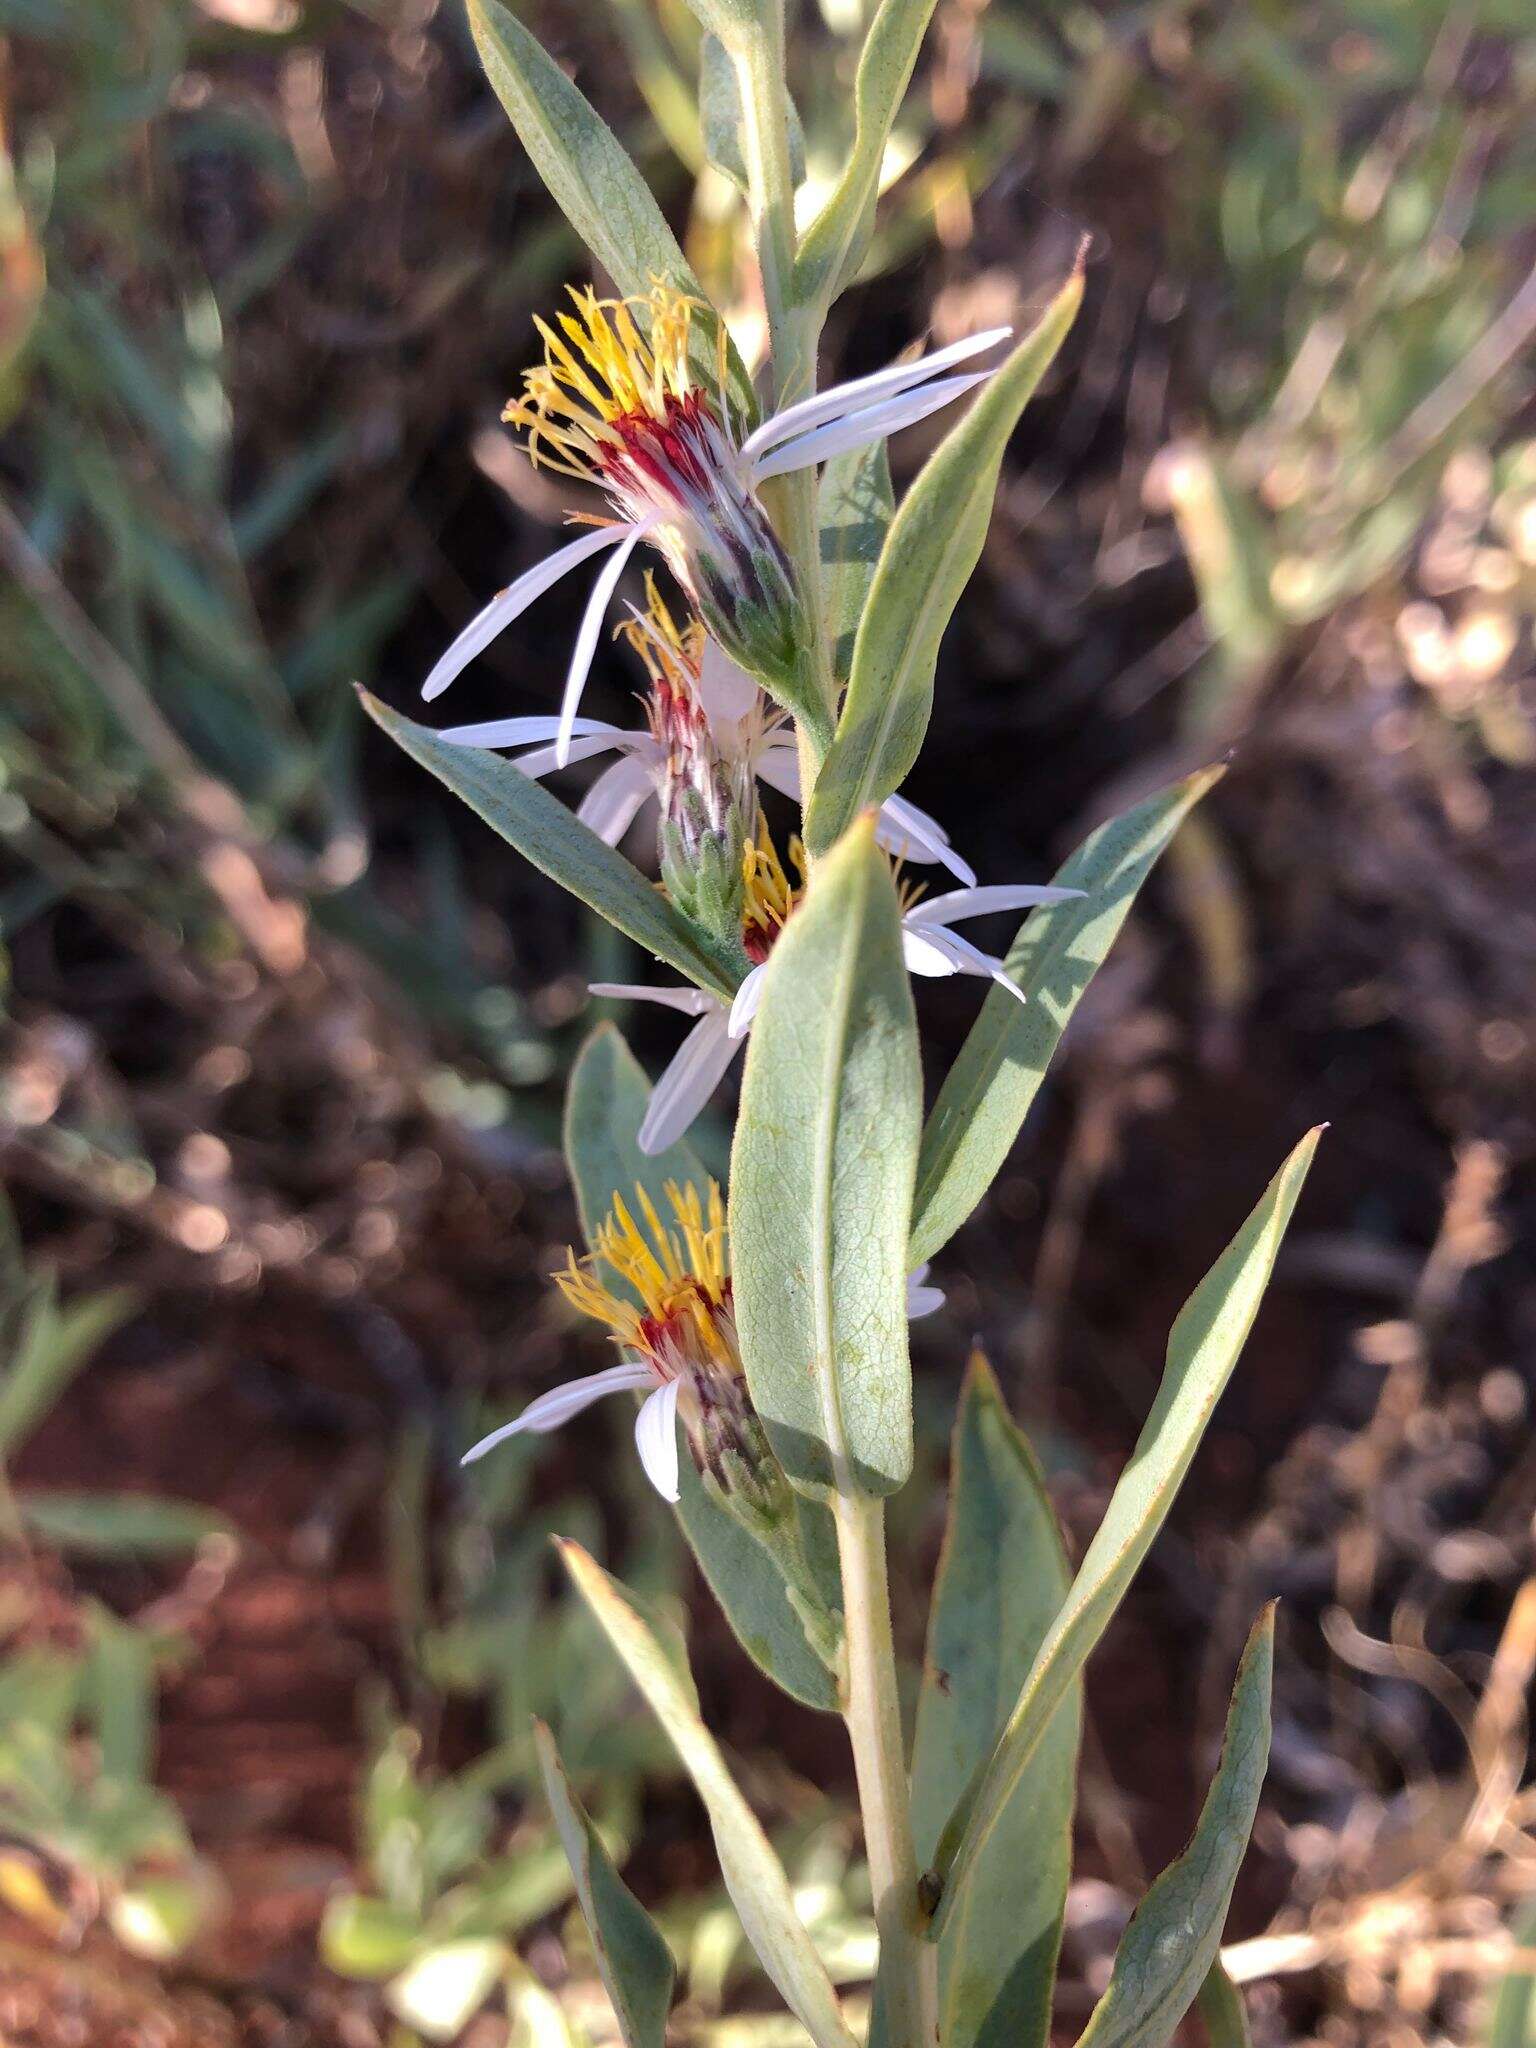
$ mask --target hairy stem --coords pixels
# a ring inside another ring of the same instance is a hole
[[[844,1687],[844,1716],[853,1750],[880,1947],[881,1984],[889,2048],[935,2048],[935,1974],[923,1934],[889,1606],[882,1503],[844,1487],[834,1500],[845,1608],[846,1677]]]

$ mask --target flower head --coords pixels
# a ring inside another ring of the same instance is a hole
[[[472,1447],[461,1462],[471,1463],[514,1434],[551,1432],[611,1392],[647,1391],[636,1420],[636,1447],[647,1476],[666,1500],[679,1500],[676,1424],[682,1419],[695,1465],[717,1485],[729,1505],[761,1525],[782,1515],[788,1487],[752,1406],[741,1364],[733,1306],[725,1212],[720,1187],[710,1178],[705,1191],[669,1181],[664,1186],[667,1220],[642,1185],[635,1186],[633,1207],[616,1194],[611,1212],[595,1232],[585,1258],[568,1251],[566,1265],[554,1275],[556,1286],[578,1312],[602,1325],[621,1352],[620,1364],[556,1387]],[[926,1264],[908,1282],[908,1315],[930,1314],[945,1297],[927,1282]]]
[[[711,1180],[705,1193],[669,1181],[665,1188],[666,1220],[643,1186],[635,1187],[633,1207],[618,1195],[583,1259],[568,1252],[566,1266],[553,1277],[562,1294],[580,1313],[603,1325],[621,1353],[621,1364],[557,1387],[472,1448],[464,1462],[475,1460],[513,1433],[551,1431],[610,1392],[648,1390],[636,1419],[636,1448],[652,1485],[670,1502],[679,1499],[676,1424],[681,1418],[695,1464],[724,1490],[766,1512],[782,1495],[785,1483],[751,1405],[741,1365],[733,1312],[724,1208],[719,1186]]]
[[[433,698],[536,598],[571,570],[606,548],[614,551],[595,584],[571,655],[556,746],[560,766],[571,757],[576,712],[607,608],[628,557],[642,538],[657,546],[721,647],[785,703],[806,703],[802,673],[808,637],[792,570],[757,492],[759,484],[884,437],[952,401],[988,374],[935,375],[1005,339],[1003,328],[840,386],[781,410],[740,440],[722,369],[711,392],[694,382],[688,344],[700,304],[658,281],[642,299],[604,300],[591,291],[571,291],[572,310],[538,325],[547,353],[506,413],[524,431],[531,459],[604,489],[615,513],[517,579],[462,631],[428,675],[423,694]]]
[[[593,983],[593,995],[652,1002],[681,1011],[697,1020],[658,1082],[639,1132],[639,1147],[646,1153],[662,1152],[684,1135],[743,1047],[761,999],[768,956],[777,937],[798,903],[802,890],[790,886],[775,853],[766,841],[748,850],[758,879],[744,911],[743,946],[754,963],[729,1005],[708,991],[690,987],[659,987],[643,984]],[[1025,994],[1009,975],[1005,961],[986,952],[951,928],[957,921],[994,912],[1054,904],[1081,896],[1079,889],[1035,885],[971,886],[930,897],[902,882],[902,948],[908,972],[924,977],[974,975],[992,979],[1022,1003]]]

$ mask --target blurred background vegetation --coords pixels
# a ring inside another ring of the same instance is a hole
[[[527,1722],[538,1711],[682,1960],[678,2039],[759,2048],[783,2039],[712,1881],[700,1815],[545,1557],[550,1530],[575,1534],[688,1621],[700,1682],[841,1980],[864,1982],[873,1944],[839,1734],[746,1671],[606,1420],[459,1473],[463,1445],[590,1348],[544,1281],[574,1221],[555,1145],[561,1075],[620,954],[358,721],[353,680],[399,704],[476,602],[546,547],[564,507],[496,424],[542,308],[581,261],[478,74],[454,0],[0,0],[0,1157],[10,1198],[0,1230],[0,2039],[28,2044],[581,2044],[615,2039],[537,1790]],[[1534,1518],[1536,790],[1536,29],[1521,1],[939,0],[864,276],[834,316],[827,372],[873,369],[907,342],[1026,313],[1092,234],[1086,314],[1014,444],[986,554],[941,662],[939,712],[912,786],[988,879],[1041,877],[1094,819],[1204,759],[1233,761],[1084,1007],[1016,1160],[945,1260],[950,1303],[917,1340],[925,1475],[900,1503],[909,1652],[941,1522],[945,1420],[973,1331],[1042,1439],[1069,1537],[1090,1526],[1145,1407],[1170,1315],[1302,1125],[1332,1118],[1327,1156],[1192,1489],[1096,1667],[1062,2023],[1072,2039],[1142,1877],[1188,1829],[1237,1647],[1261,1598],[1285,1597],[1275,1767],[1229,1938],[1262,2047],[1533,2041],[1534,1850],[1525,1711],[1536,1645]],[[734,185],[705,160],[693,19],[678,0],[528,0],[521,10],[628,141],[746,344],[761,333]],[[810,192],[836,170],[865,0],[800,0],[792,50]],[[458,687],[456,718],[552,707],[572,618],[556,591]],[[944,984],[923,993],[935,1069],[969,1022],[970,997]],[[596,683],[617,708],[633,681],[614,657]]]

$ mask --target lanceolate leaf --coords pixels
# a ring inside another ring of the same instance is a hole
[[[1007,1156],[1081,996],[1114,942],[1145,879],[1188,812],[1224,771],[1215,767],[1197,773],[1099,827],[1065,863],[1054,882],[1084,891],[1083,897],[1033,912],[1006,957],[1009,975],[1027,996],[1023,1004],[1005,990],[992,989],[945,1080],[925,1126],[918,1166],[910,1257],[914,1265],[931,1258],[975,1208]]]
[[[1210,2048],[1251,2048],[1251,2037],[1242,1993],[1228,1974],[1218,1955],[1211,1964],[1198,1995],[1198,2006],[1210,2040]]]
[[[961,1903],[975,1866],[1070,1683],[1081,1672],[1164,1521],[1248,1334],[1320,1135],[1320,1127],[1307,1134],[1280,1169],[1245,1224],[1185,1305],[1170,1336],[1165,1374],[1151,1413],[1059,1614],[1037,1655],[995,1751],[947,1824],[934,1867],[943,1887],[933,1927],[940,1932]]]
[[[1249,1638],[1234,1689],[1221,1761],[1192,1839],[1182,1856],[1158,1877],[1122,1935],[1109,1986],[1091,2016],[1077,2048],[1166,2048],[1218,1957],[1221,1934],[1253,1824],[1269,1754],[1274,1614],[1266,1608]]]
[[[939,447],[908,491],[891,525],[855,641],[849,684],[833,743],[823,764],[806,821],[806,840],[814,853],[831,847],[861,810],[883,801],[902,783],[918,754],[932,709],[934,672],[939,644],[956,602],[980,556],[990,518],[1003,451],[1021,413],[1062,343],[1082,298],[1080,269],[1060,291],[1034,330],[1020,343]]]
[[[575,1880],[577,1897],[591,1937],[599,1969],[628,2048],[663,2048],[676,1968],[666,1943],[650,1917],[623,1882],[595,1826],[571,1788],[550,1730],[542,1721],[534,1721],[534,1742],[548,1799]]]
[[[135,1296],[124,1290],[105,1291],[76,1300],[61,1310],[57,1305],[55,1280],[51,1273],[36,1286],[23,1310],[13,1354],[0,1377],[0,1463],[11,1458],[31,1431],[40,1424],[102,1342],[132,1312]]]
[[[730,1217],[738,1326],[754,1405],[792,1482],[815,1489],[848,1480],[868,1493],[887,1494],[903,1484],[911,1465],[911,1393],[905,1303],[906,1249],[921,1105],[917,1041],[894,884],[867,817],[815,871],[804,901],[774,947],[749,1045],[732,1161]]]
[[[846,679],[859,624],[894,511],[887,444],[882,440],[832,459],[823,470],[819,491],[821,600],[836,677]]]
[[[542,179],[574,229],[623,294],[644,296],[657,279],[696,299],[704,312],[696,321],[689,354],[694,374],[706,390],[715,389],[721,325],[650,191],[618,139],[527,29],[497,0],[468,0],[469,21],[486,74]],[[755,417],[753,389],[734,348],[727,339],[728,375],[733,399],[746,418]]]
[[[919,1860],[931,1860],[944,1822],[979,1765],[984,1764],[1067,1591],[1070,1575],[1052,1506],[1032,1450],[1009,1416],[991,1369],[978,1353],[968,1369],[954,1435],[948,1523],[933,1596],[913,1759],[914,1826]],[[1081,1709],[1081,1681],[1074,1679],[992,1834],[940,1946],[940,2038],[950,2048],[1048,2048],[1052,1994],[1071,1859],[1071,1836]]]
[[[603,841],[542,786],[497,755],[483,749],[445,744],[434,731],[392,710],[365,691],[358,692],[364,708],[377,724],[536,866],[649,952],[701,986],[729,997],[737,977],[706,950],[702,939],[628,860]]]
[[[701,1720],[692,1684],[660,1643],[622,1589],[580,1546],[562,1539],[558,1546],[575,1585],[604,1629],[670,1739],[708,1812],[724,1882],[749,1940],[766,1973],[819,2048],[853,2048],[853,2040],[822,1962],[797,1913],[789,1882],[762,1829],[732,1778],[721,1752]]]
[[[604,1023],[589,1036],[572,1070],[566,1101],[565,1148],[585,1233],[589,1240],[618,1193],[629,1199],[638,1183],[661,1204],[668,1180],[706,1190],[708,1176],[692,1149],[683,1142],[656,1156],[641,1153],[637,1135],[651,1092],[643,1070],[614,1026]],[[705,1491],[690,1459],[680,1461],[679,1519],[707,1580],[738,1639],[755,1662],[786,1691],[809,1706],[833,1712],[839,1703],[831,1673],[808,1647],[805,1632],[788,1600],[785,1579],[770,1553]],[[814,1520],[830,1524],[826,1509],[810,1500],[799,1502],[807,1555],[836,1555],[833,1532],[810,1527]],[[826,1590],[829,1604],[836,1605],[836,1572]]]
[[[795,265],[795,293],[801,302],[827,307],[852,278],[872,231],[882,158],[934,8],[935,0],[882,0],[861,51],[854,87],[855,140],[837,186],[805,234]]]

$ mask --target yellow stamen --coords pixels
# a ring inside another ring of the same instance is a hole
[[[534,325],[545,345],[545,362],[525,374],[522,394],[507,405],[502,418],[527,432],[530,460],[585,480],[600,472],[603,449],[614,444],[613,422],[638,412],[662,421],[670,400],[685,398],[690,388],[688,353],[691,323],[701,304],[657,280],[648,294],[628,299],[601,299],[590,289],[567,288],[575,311],[557,315],[559,334],[549,322],[537,318]],[[642,309],[647,337],[631,309]]]
[[[696,683],[700,672],[706,635],[702,622],[695,617],[679,628],[656,586],[653,574],[647,570],[645,580],[647,601],[645,613],[622,621],[615,631],[615,637],[623,637],[644,663],[653,683],[687,695]]]
[[[763,958],[794,909],[804,885],[806,866],[804,847],[798,835],[787,842],[790,858],[800,875],[800,884],[791,884],[769,833],[764,827],[759,836],[748,840],[744,848],[742,867],[744,889],[743,934],[747,952],[755,961]]]
[[[593,1235],[591,1253],[581,1261],[568,1252],[566,1268],[554,1276],[561,1293],[579,1312],[605,1325],[616,1342],[663,1364],[665,1357],[692,1356],[725,1371],[736,1371],[738,1362],[729,1333],[729,1260],[723,1199],[718,1185],[710,1179],[706,1198],[695,1187],[666,1182],[664,1193],[672,1220],[665,1223],[644,1187],[635,1186],[635,1212],[616,1194],[612,1212]],[[621,1292],[601,1275],[605,1266],[627,1292]]]

